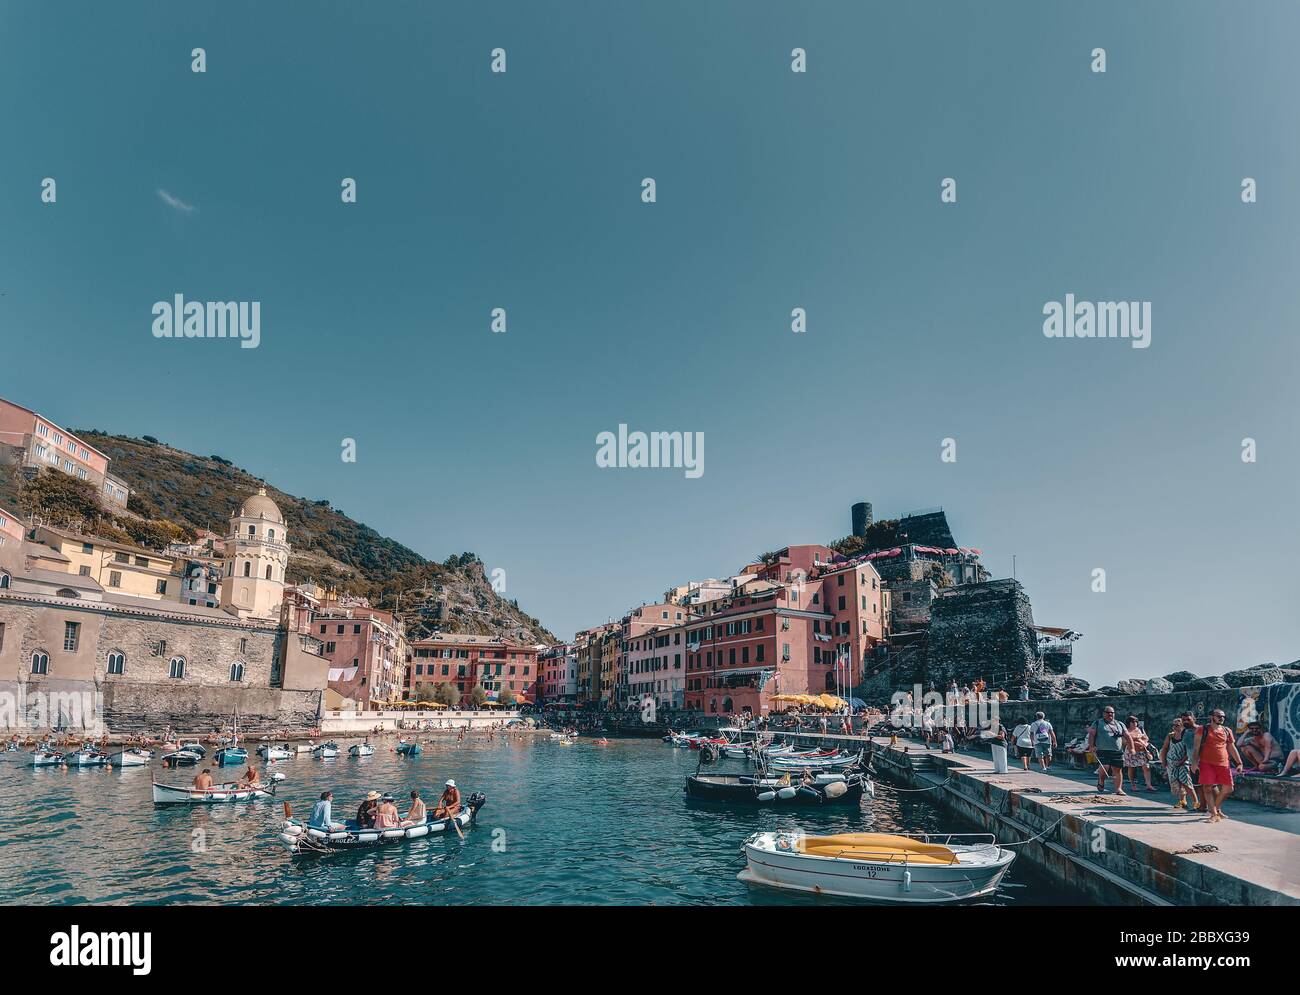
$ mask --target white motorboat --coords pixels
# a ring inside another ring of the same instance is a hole
[[[150,751],[139,748],[131,747],[119,751],[109,756],[108,765],[118,768],[148,766],[154,754]]]
[[[292,759],[297,755],[297,751],[290,748],[287,745],[279,747],[267,744],[258,748],[258,754],[266,761],[274,761]]]
[[[349,756],[353,758],[370,756],[374,754],[374,748],[367,743],[361,744],[354,744],[348,749]]]
[[[337,744],[333,742],[320,744],[313,748],[312,753],[320,759],[329,759],[336,758],[338,754],[338,748]]]
[[[675,748],[689,748],[691,742],[697,740],[701,737],[701,733],[695,732],[684,732],[686,733],[671,734],[669,738],[671,745]]]
[[[749,837],[742,848],[748,864],[738,879],[750,883],[797,891],[891,903],[930,904],[960,901],[992,893],[1016,856],[1014,851],[998,845],[994,836],[986,834],[916,835],[857,833],[810,837],[797,832],[762,832]]]

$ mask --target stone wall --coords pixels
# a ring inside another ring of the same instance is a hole
[[[1010,701],[1000,705],[1001,722],[1011,728],[1023,720],[1032,720],[1036,711],[1042,711],[1055,728],[1059,742],[1063,744],[1081,734],[1089,723],[1100,716],[1102,709],[1108,705],[1115,708],[1117,717],[1122,723],[1130,714],[1138,716],[1157,749],[1169,729],[1173,718],[1191,709],[1201,722],[1216,708],[1225,711],[1231,723],[1237,715],[1241,689],[1226,689],[1152,694],[1041,700],[1028,702]]]
[[[253,734],[283,727],[306,729],[318,725],[323,691],[286,691],[272,688],[210,687],[148,683],[115,682],[102,685],[105,720],[110,733],[159,732],[167,725],[184,732],[207,733],[227,724],[237,715],[241,733]]]
[[[1016,580],[1000,580],[958,587],[944,593],[932,603],[925,676],[941,691],[954,679],[960,684],[982,677],[993,687],[1006,686],[1037,669],[1037,641],[1030,602],[1022,586]]]

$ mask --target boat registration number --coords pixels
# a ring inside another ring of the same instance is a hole
[[[880,872],[884,870],[882,867],[869,865],[855,864],[853,866],[854,870],[862,872],[869,878],[874,878],[878,877]]]

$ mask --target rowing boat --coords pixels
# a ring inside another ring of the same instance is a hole
[[[343,829],[329,831],[308,826],[302,821],[286,818],[277,839],[290,853],[296,855],[341,851],[407,842],[439,835],[456,833],[452,826],[453,818],[429,820],[416,825],[386,829],[373,828],[359,829],[354,821],[349,821]],[[477,813],[486,800],[481,792],[469,796],[464,807],[453,820],[462,830],[475,821]]]
[[[153,755],[151,751],[138,748],[126,748],[111,755],[107,760],[110,765],[119,768],[144,766],[148,765]]]
[[[327,743],[318,745],[313,748],[312,753],[322,759],[328,759],[337,757],[338,751],[338,745],[332,741]]]
[[[35,767],[54,766],[61,766],[64,762],[64,754],[60,752],[52,750],[38,750],[33,753],[32,757],[31,766]]]
[[[219,766],[238,766],[248,761],[248,753],[246,748],[231,746],[218,750],[214,757]]]
[[[279,747],[268,745],[264,745],[258,748],[258,752],[264,760],[269,761],[284,760],[291,759],[296,756],[296,751],[286,747]]]
[[[371,756],[374,752],[374,748],[368,744],[354,744],[348,749],[349,756],[354,757],[360,757]]]
[[[93,747],[85,747],[64,755],[64,763],[71,767],[89,767],[104,766],[109,760],[108,754]]]
[[[742,846],[748,867],[737,876],[744,882],[792,890],[891,903],[934,904],[959,901],[993,893],[1015,856],[1014,851],[999,846],[991,834],[916,835],[871,833],[810,836],[792,832],[762,832],[750,836]]]
[[[270,798],[275,795],[276,783],[252,787],[240,788],[230,786],[217,786],[210,789],[198,789],[191,786],[175,786],[152,782],[154,804],[212,804]]]

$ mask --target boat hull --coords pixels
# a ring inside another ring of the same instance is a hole
[[[764,779],[741,777],[702,775],[692,775],[686,779],[685,794],[691,800],[743,805],[768,806],[846,804],[857,804],[865,791],[865,779],[858,774],[820,784],[802,785],[794,778],[790,784],[764,783]]]
[[[110,765],[118,768],[147,766],[152,758],[152,754],[146,751],[124,750],[111,755],[108,761]]]
[[[264,747],[259,748],[258,753],[264,760],[269,761],[284,760],[291,759],[296,756],[296,752],[276,747]]]
[[[404,844],[433,837],[456,835],[451,819],[444,818],[409,827],[358,829],[351,827],[343,830],[328,832],[312,828],[297,820],[287,820],[277,838],[281,845],[294,856],[363,849],[387,845]],[[470,796],[464,808],[454,819],[462,831],[476,820],[477,813],[486,800],[484,795],[476,793]]]
[[[215,760],[219,766],[234,766],[246,763],[248,759],[248,755],[247,750],[240,748],[223,748],[216,753]]]
[[[940,864],[910,864],[904,862],[840,859],[776,850],[760,841],[780,834],[764,833],[750,838],[743,847],[748,866],[737,877],[747,883],[817,894],[891,904],[945,904],[977,898],[994,892],[1014,858],[1014,852],[995,846],[989,848],[997,854],[977,863]]]
[[[217,788],[202,790],[184,786],[172,786],[153,782],[152,789],[154,804],[222,804],[234,802],[274,798],[276,785],[271,784],[254,788]]]

